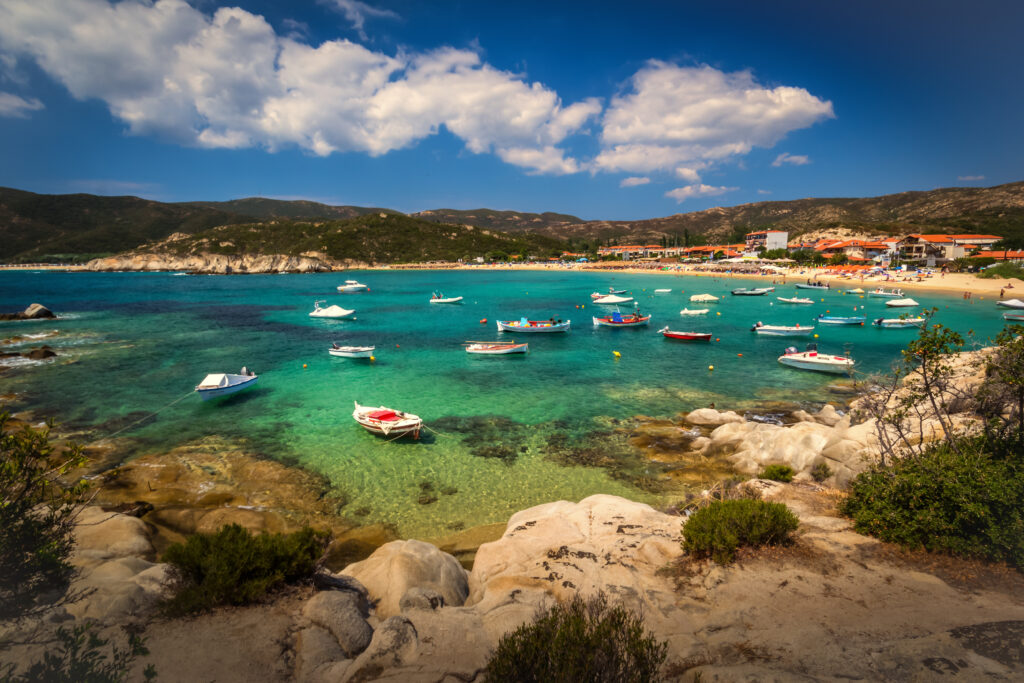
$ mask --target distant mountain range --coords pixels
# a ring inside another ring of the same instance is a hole
[[[518,249],[531,244],[544,251],[593,245],[615,239],[618,243],[694,239],[732,242],[750,230],[771,227],[788,230],[794,235],[840,227],[899,234],[910,232],[981,232],[1024,238],[1024,181],[988,188],[954,188],[895,194],[872,198],[827,198],[761,202],[636,221],[586,221],[568,214],[503,211],[438,209],[412,214],[404,238],[420,231],[426,239],[435,233],[427,224],[447,224],[480,228],[494,234],[477,233],[467,242],[462,242],[465,233],[449,239],[466,248],[483,236],[500,241],[486,240],[488,249]],[[314,202],[251,198],[220,202],[163,203],[132,197],[109,197],[84,194],[44,195],[0,187],[0,261],[79,260],[131,250],[178,233],[193,235],[219,226],[246,225],[250,235],[260,223],[346,221],[361,217],[404,214],[381,207],[333,206]],[[396,246],[350,257],[384,259],[414,254]],[[266,242],[276,242],[280,230],[267,230]],[[379,229],[399,226],[399,222],[384,222]],[[533,233],[547,237],[543,241],[527,235]]]

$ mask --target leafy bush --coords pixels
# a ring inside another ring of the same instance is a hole
[[[621,606],[609,607],[605,596],[600,594],[587,601],[577,596],[567,603],[557,605],[536,617],[533,623],[525,625],[502,637],[485,670],[485,680],[495,682],[502,681],[558,683],[595,682],[644,682],[662,680],[659,671],[667,656],[667,644],[659,641],[644,631],[642,619]]]
[[[186,543],[171,545],[164,554],[163,560],[172,564],[178,579],[178,592],[164,605],[169,614],[176,615],[198,612],[222,605],[239,605],[251,603],[283,584],[296,582],[311,577],[326,546],[328,534],[307,528],[291,534],[263,534],[256,536],[238,524],[230,524],[211,534],[197,534],[189,537]]]
[[[811,471],[811,475],[815,482],[821,483],[832,476],[833,472],[826,462],[820,462],[814,466]]]
[[[1000,458],[993,455],[996,446],[983,437],[960,440],[958,451],[945,442],[916,455],[897,459],[887,466],[877,465],[862,473],[852,482],[849,495],[840,510],[853,519],[855,530],[913,549],[921,548],[967,556],[1008,562],[1024,570],[1024,466],[1018,457]]]
[[[796,517],[784,504],[755,500],[728,500],[715,502],[691,515],[683,525],[683,549],[696,558],[711,557],[721,565],[734,561],[737,550],[742,546],[757,546],[783,544],[789,541],[791,532],[796,530],[799,523]]]
[[[74,545],[75,520],[86,486],[84,482],[66,488],[57,479],[86,462],[79,447],[73,445],[58,452],[50,441],[49,428],[9,429],[9,413],[0,411],[0,620],[15,619],[31,615],[47,606],[38,601],[44,592],[59,600],[75,572],[68,559]]]
[[[998,265],[988,268],[978,273],[977,277],[985,279],[1008,279],[1013,278],[1024,279],[1024,268],[1015,263],[1007,262],[1003,262]]]
[[[788,483],[793,479],[795,473],[791,466],[779,464],[773,464],[765,467],[758,476],[761,479],[765,479]]]
[[[92,622],[87,622],[70,630],[60,627],[56,633],[59,643],[53,650],[45,653],[43,659],[30,665],[26,671],[17,675],[13,674],[11,668],[0,674],[0,683],[122,683],[136,657],[149,654],[142,639],[136,634],[130,634],[128,647],[124,649],[112,646],[109,656],[101,651],[110,642],[95,635]],[[154,667],[150,663],[143,672],[144,681],[152,681],[157,677]]]

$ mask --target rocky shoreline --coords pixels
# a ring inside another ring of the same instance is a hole
[[[171,271],[198,274],[247,274],[328,272],[369,267],[366,263],[349,260],[339,261],[331,259],[323,254],[312,253],[298,256],[275,254],[249,254],[240,256],[208,253],[180,256],[165,253],[131,252],[124,254],[91,260],[85,265],[83,270],[105,272],[136,271]]]

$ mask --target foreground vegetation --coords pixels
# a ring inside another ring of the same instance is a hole
[[[879,463],[856,477],[841,510],[853,519],[856,530],[903,546],[1010,563],[1024,571],[1024,326],[1009,326],[996,337],[994,351],[978,369],[985,373],[979,387],[965,386],[953,364],[953,355],[963,350],[966,342],[960,335],[939,325],[925,326],[904,353],[901,365],[885,384],[877,384],[864,405],[878,419],[881,456]],[[950,414],[951,405],[969,405],[983,422],[974,428],[958,426]],[[922,424],[931,425],[942,437],[931,441],[921,440]]]
[[[533,623],[524,625],[502,637],[484,672],[486,681],[514,681],[522,683],[643,683],[662,680],[660,669],[667,656],[667,645],[645,631],[641,617],[620,606],[610,606],[602,593],[588,601],[576,595],[570,602],[556,605],[546,612],[538,615]]]
[[[683,547],[693,558],[700,559],[709,557],[720,564],[727,564],[733,561],[740,547],[759,547],[767,545],[781,545],[789,542],[799,523],[796,517],[784,504],[751,499],[718,500],[692,514],[683,525]]]
[[[169,546],[162,559],[172,565],[177,583],[175,594],[164,606],[169,615],[192,614],[225,605],[243,605],[259,601],[271,591],[284,585],[310,579],[315,571],[327,545],[328,534],[308,528],[289,534],[253,534],[236,523],[222,527],[216,533],[191,535],[185,543]]]

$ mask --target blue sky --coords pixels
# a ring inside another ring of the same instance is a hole
[[[436,208],[487,208],[571,213],[586,219],[638,219],[758,201],[837,196],[864,196],[956,186],[987,186],[1024,179],[1024,87],[1024,2],[686,2],[439,2],[332,0],[302,2],[183,0],[4,0],[0,8],[0,185],[47,193],[133,194],[162,201],[223,200],[256,195],[392,208],[408,212]]]

